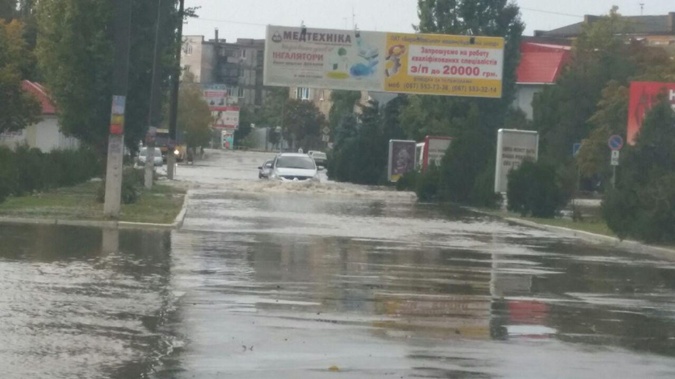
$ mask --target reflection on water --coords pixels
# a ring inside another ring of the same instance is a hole
[[[675,264],[613,248],[588,245],[550,233],[517,226],[451,208],[439,209],[402,198],[317,196],[306,193],[249,194],[212,191],[196,193],[183,231],[170,233],[48,226],[0,226],[0,365],[2,378],[135,378],[139,377],[174,378],[250,377],[255,378],[391,377],[470,378],[538,378],[555,376],[565,378],[630,377],[675,377]]]
[[[1,225],[0,231],[0,364],[3,378],[135,378],[147,371],[168,348],[170,343],[159,330],[172,306],[171,296],[168,291],[170,278],[170,234],[164,233],[108,230],[58,226],[15,226]]]
[[[173,333],[187,337],[191,342],[165,362],[157,378],[214,377],[219,373],[237,377],[330,377],[327,368],[337,364],[348,377],[549,377],[553,371],[563,377],[620,377],[628,371],[636,377],[672,377],[675,373],[675,300],[675,264],[600,246],[592,246],[545,232],[505,224],[497,220],[451,209],[441,210],[413,203],[370,199],[321,198],[283,194],[276,197],[211,192],[198,194],[184,232],[174,235],[176,285],[186,293],[178,309],[179,318],[171,326]]]

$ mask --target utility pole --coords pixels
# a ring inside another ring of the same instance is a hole
[[[128,81],[131,17],[132,9],[130,0],[119,0],[115,2],[114,19],[114,43],[115,49],[113,75],[113,92],[109,133],[107,160],[104,211],[105,217],[118,218],[121,208],[121,196],[123,167],[124,133],[126,98],[128,87]]]
[[[169,127],[169,138],[174,140],[174,142],[178,142],[177,127],[177,118],[178,96],[181,72],[182,71],[181,66],[182,36],[182,32],[184,19],[184,0],[180,0],[179,5],[179,21],[177,33],[177,47],[175,59],[176,59],[174,73],[172,76],[171,99],[170,104]],[[167,175],[170,180],[174,179],[175,157],[172,150],[167,156]]]
[[[157,119],[157,107],[155,104],[158,99],[157,93],[158,91],[158,82],[157,77],[159,73],[157,69],[159,49],[159,35],[161,20],[161,8],[162,0],[157,0],[157,13],[155,29],[154,44],[153,60],[151,76],[151,82],[149,98],[148,116],[147,120],[149,135],[146,139],[146,157],[144,183],[146,189],[151,190],[153,186],[154,176],[154,170],[155,140],[154,131],[157,126],[153,126]],[[172,155],[173,151],[168,151],[166,156]]]

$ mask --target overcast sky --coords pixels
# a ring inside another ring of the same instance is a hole
[[[205,35],[208,40],[213,38],[215,28],[218,28],[220,37],[232,42],[238,38],[265,38],[265,25],[270,24],[289,26],[299,26],[303,21],[308,27],[346,29],[352,29],[355,22],[361,30],[412,32],[411,25],[417,23],[417,0],[185,0],[186,7],[201,6],[198,11],[199,19],[191,19],[184,29],[184,35]],[[670,12],[675,12],[675,0],[516,0],[517,4],[521,7],[522,18],[526,25],[525,35],[532,35],[534,30],[547,30],[582,21],[584,14],[607,14],[612,5],[617,5],[622,15],[640,15],[642,2],[644,15],[664,15]]]

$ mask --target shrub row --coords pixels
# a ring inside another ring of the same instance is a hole
[[[56,150],[49,153],[43,153],[38,149],[21,146],[14,151],[5,147],[0,147],[0,202],[4,201],[8,196],[19,196],[60,187],[71,186],[85,181],[101,174],[102,166],[99,156],[89,149],[84,148],[77,150]]]

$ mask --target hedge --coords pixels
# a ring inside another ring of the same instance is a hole
[[[61,187],[71,186],[101,175],[102,165],[99,156],[90,149],[84,148],[77,150],[56,150],[49,153],[44,153],[38,149],[21,146],[14,151],[6,147],[0,147],[0,202],[4,201],[8,196],[19,196]]]

